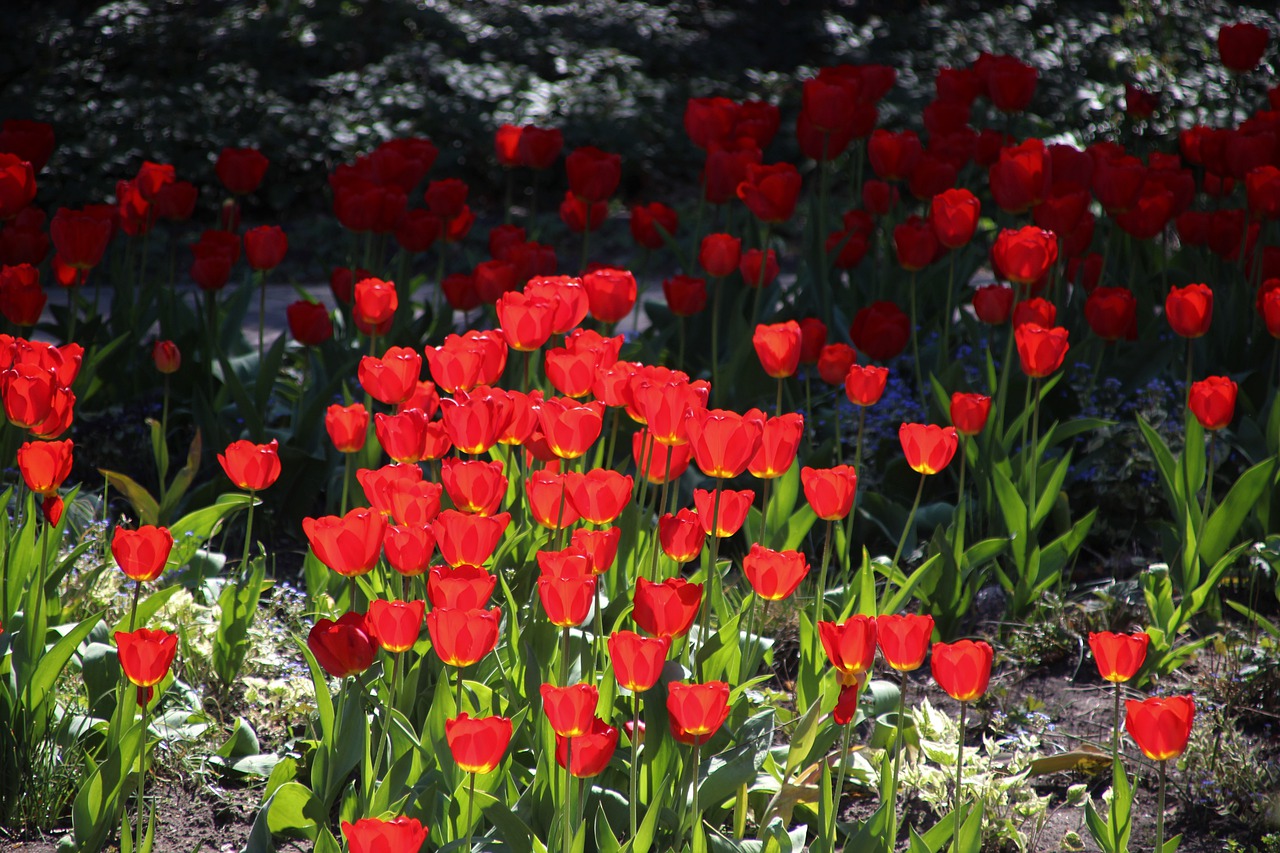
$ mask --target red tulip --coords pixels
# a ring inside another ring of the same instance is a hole
[[[658,523],[660,544],[664,553],[669,557],[679,563],[686,563],[691,561],[701,553],[706,535],[696,511],[682,507],[676,514],[665,514],[660,517]]]
[[[997,284],[981,286],[974,291],[973,304],[976,316],[980,321],[989,325],[1002,325],[1009,320],[1013,305],[1015,294],[1012,288]]]
[[[670,648],[670,638],[665,636],[647,638],[633,631],[613,631],[608,640],[609,655],[615,677],[620,687],[635,693],[647,691],[656,685],[662,674],[665,661]]]
[[[427,573],[436,546],[434,532],[430,524],[421,522],[413,524],[388,525],[384,533],[383,546],[388,564],[399,574],[406,577],[415,577]]]
[[[1122,339],[1134,340],[1137,336],[1136,318],[1137,312],[1137,300],[1131,291],[1122,287],[1098,287],[1093,290],[1086,299],[1084,310],[1085,317],[1092,331],[1102,339],[1108,341],[1116,341]]]
[[[139,582],[155,580],[163,572],[174,542],[172,535],[167,528],[145,525],[135,530],[128,530],[117,526],[111,542],[112,557],[127,577]]]
[[[97,266],[101,261],[113,235],[113,221],[85,210],[60,208],[49,223],[49,233],[58,256],[62,259],[62,263],[77,270],[87,270]]]
[[[361,469],[356,472],[356,477],[370,506],[384,517],[395,517],[392,497],[402,484],[418,484],[422,482],[422,470],[418,465],[402,464],[390,464],[377,469]]]
[[[1222,376],[1212,376],[1191,384],[1188,402],[1189,407],[1199,423],[1205,430],[1214,431],[1227,427],[1233,418],[1237,395],[1237,383],[1229,378]]]
[[[903,423],[899,431],[899,439],[908,464],[915,472],[927,475],[936,474],[945,468],[953,458],[958,444],[956,427],[945,427],[915,423],[909,424]]]
[[[215,165],[216,174],[226,189],[234,195],[246,195],[252,193],[260,186],[269,164],[269,159],[254,148],[228,148],[222,148]]]
[[[565,628],[580,625],[585,622],[591,611],[596,590],[596,579],[594,575],[588,573],[562,577],[544,574],[538,578],[537,585],[539,598],[550,622],[558,627]]]
[[[364,818],[352,823],[343,820],[341,824],[343,834],[347,840],[351,853],[418,853],[427,838],[428,830],[418,819],[401,816],[390,820]]]
[[[326,408],[325,426],[331,440],[337,450],[343,453],[356,453],[363,447],[366,440],[369,421],[369,415],[362,403],[355,403],[345,407],[335,403]]]
[[[794,211],[801,186],[801,177],[795,166],[789,163],[777,163],[768,165],[748,164],[744,180],[737,186],[737,195],[757,218],[766,223],[784,222],[789,219]]]
[[[593,777],[604,771],[616,750],[619,734],[618,729],[608,725],[598,718],[593,717],[590,728],[584,733],[573,738],[572,743],[571,758],[568,738],[557,734],[555,752],[556,762],[563,768],[571,761],[570,772],[573,777],[581,779]]]
[[[342,615],[336,622],[325,618],[320,619],[308,634],[308,647],[321,667],[333,677],[343,678],[363,672],[371,666],[376,655],[377,646],[368,626],[364,614],[349,612]]]
[[[893,132],[881,128],[874,131],[867,142],[867,151],[868,159],[876,175],[886,181],[904,181],[910,177],[922,155],[923,148],[918,135],[915,131],[908,130]]]
[[[1220,61],[1231,72],[1243,74],[1254,70],[1259,64],[1268,44],[1269,34],[1265,28],[1252,23],[1243,22],[1220,27],[1217,37],[1217,44]]]
[[[797,551],[774,551],[755,542],[743,560],[743,571],[756,594],[765,601],[777,601],[787,598],[792,594],[809,571],[809,565],[803,554]]]
[[[223,454],[218,454],[218,459],[226,475],[238,488],[248,491],[259,491],[270,487],[280,475],[281,466],[278,454],[278,441],[274,439],[267,444],[261,445],[245,440],[237,441],[228,446]]]
[[[1213,292],[1207,284],[1189,284],[1183,287],[1171,287],[1165,302],[1165,313],[1171,327],[1177,335],[1187,338],[1197,338],[1206,334],[1209,329],[1213,312]]]
[[[176,654],[178,637],[165,631],[141,628],[131,632],[116,631],[114,635],[116,642],[120,664],[127,679],[136,686],[146,688],[160,683],[168,673]]]
[[[889,666],[899,672],[914,671],[921,666],[928,651],[934,624],[933,617],[926,615],[886,615],[876,616],[876,637],[881,652]]]
[[[446,739],[455,762],[461,770],[468,773],[485,774],[492,772],[501,764],[512,736],[512,724],[510,719],[496,716],[471,718],[465,711],[457,717],[445,720]]]
[[[850,369],[856,362],[856,352],[851,346],[841,343],[834,343],[822,347],[817,362],[817,371],[822,381],[828,384],[839,386],[843,384]]]
[[[448,666],[465,667],[475,664],[492,651],[496,645],[499,634],[502,615],[500,608],[463,610],[437,607],[428,612],[425,620],[433,648],[442,662]]]
[[[931,264],[939,253],[938,242],[933,229],[928,222],[917,216],[911,216],[894,228],[893,235],[897,261],[907,271],[916,272]]]
[[[359,330],[368,335],[381,335],[389,331],[392,318],[398,307],[399,302],[395,283],[374,278],[367,278],[356,283],[354,290],[354,319]]]
[[[477,386],[470,392],[456,391],[452,399],[441,400],[441,420],[449,439],[459,451],[473,455],[485,453],[498,442],[510,425],[515,410],[510,398],[505,392],[485,386]]]
[[[620,527],[612,527],[604,529],[596,530],[584,528],[574,529],[570,539],[570,548],[575,549],[589,557],[593,574],[599,575],[608,571],[615,561],[622,531]]]
[[[821,621],[817,625],[820,640],[831,664],[841,675],[841,682],[846,685],[861,682],[872,666],[876,648],[877,624],[874,618],[863,615],[855,615],[840,623]]]
[[[501,327],[501,333],[511,348],[523,352],[533,351],[542,347],[551,336],[555,305],[550,300],[537,296],[528,296],[518,291],[511,291],[502,294],[497,300],[495,307]]]
[[[639,247],[649,250],[661,249],[667,239],[673,236],[678,229],[679,219],[675,210],[659,202],[653,202],[647,205],[636,205],[631,208],[630,228],[633,239]]]
[[[984,79],[985,88],[993,104],[1003,112],[1014,113],[1025,110],[1033,96],[1038,75],[1036,67],[1009,56],[991,57],[986,69],[978,72]]]
[[[805,497],[819,519],[831,521],[845,518],[852,509],[857,489],[857,473],[852,465],[839,465],[828,469],[816,469],[806,466],[801,469],[801,482]]]
[[[1023,371],[1030,378],[1041,378],[1049,376],[1061,366],[1069,347],[1067,330],[1061,327],[1047,328],[1031,323],[1027,323],[1015,328],[1015,342]]]
[[[775,250],[769,249],[765,254],[759,249],[749,249],[742,253],[738,268],[745,285],[751,288],[759,288],[767,286],[777,277],[780,272]]]
[[[518,146],[520,165],[536,170],[544,170],[550,168],[559,156],[563,147],[563,136],[561,130],[553,128],[540,128],[530,124],[521,128]]]
[[[0,220],[7,220],[12,218],[34,200],[37,188],[32,164],[10,153],[0,153]]]
[[[599,690],[594,684],[580,683],[561,687],[544,683],[539,688],[544,712],[553,730],[558,736],[576,738],[590,731],[599,699]]]
[[[585,454],[601,433],[603,421],[603,405],[598,402],[582,404],[571,399],[551,398],[544,401],[538,408],[538,419],[548,446],[555,455],[562,459],[575,459]]]
[[[716,681],[704,684],[690,684],[675,682],[668,686],[667,707],[672,734],[681,742],[697,745],[707,742],[720,728],[728,718],[730,689],[728,683]]]
[[[1194,701],[1191,696],[1174,696],[1166,698],[1151,697],[1143,701],[1126,700],[1125,727],[1146,757],[1156,761],[1164,761],[1181,755],[1187,747],[1194,720],[1195,710]]]
[[[525,479],[525,487],[529,508],[534,520],[540,525],[552,530],[558,530],[571,527],[577,523],[580,517],[574,505],[569,499],[566,481],[567,473],[560,473],[542,469],[530,473]]]
[[[342,576],[349,577],[368,573],[377,563],[387,522],[380,513],[368,508],[356,508],[347,512],[345,516],[329,516],[303,519],[303,528],[313,552],[322,563]]]
[[[972,238],[976,230],[980,213],[980,204],[976,196],[966,189],[950,189],[933,197],[930,208],[929,222],[940,244],[951,249],[957,249],[967,244]]]
[[[1141,667],[1145,659],[1150,639],[1146,633],[1122,634],[1110,632],[1090,632],[1088,641],[1101,677],[1108,682],[1119,683],[1132,679]]]
[[[934,643],[931,666],[935,681],[950,696],[960,702],[969,702],[985,694],[988,685],[993,657],[993,651],[990,645],[982,641],[961,640],[954,643]]]
[[[412,601],[391,601],[380,599],[371,600],[366,618],[366,623],[373,637],[384,650],[394,653],[404,652],[412,648],[416,643],[422,628],[425,604],[422,600]]]
[[[565,162],[570,190],[574,195],[587,202],[598,202],[607,200],[614,192],[620,180],[621,174],[621,155],[608,153],[591,146],[585,146],[574,150],[568,155]]]
[[[897,356],[905,349],[912,332],[909,317],[895,304],[888,301],[876,301],[858,311],[851,325],[850,334],[855,347],[877,361],[887,361]]]
[[[396,463],[413,464],[425,458],[428,423],[427,416],[419,409],[408,409],[393,415],[379,413],[375,415],[375,435],[379,444]]]
[[[1017,230],[1005,229],[998,235],[991,251],[992,259],[998,273],[1012,282],[1026,286],[1032,285],[1046,274],[1058,257],[1058,245],[1056,237],[1052,233],[1034,226],[1026,226]]]
[[[32,492],[46,496],[54,494],[70,474],[73,460],[73,442],[70,438],[60,441],[42,441],[26,442],[17,449],[16,459],[20,472],[25,483]]]
[[[950,399],[950,416],[952,423],[959,434],[970,436],[979,434],[985,427],[991,408],[991,398],[983,394],[955,392]]]
[[[727,479],[736,477],[744,472],[760,447],[764,422],[762,413],[752,409],[744,415],[725,410],[691,410],[685,414],[685,423],[695,461],[707,477]]]
[[[675,315],[681,317],[692,316],[706,309],[707,303],[707,288],[705,279],[684,275],[676,275],[663,281],[663,291],[669,310]]]
[[[427,596],[433,608],[465,611],[483,609],[490,599],[496,586],[497,578],[479,566],[461,565],[455,568],[438,566],[432,568],[427,576]]]
[[[261,226],[248,230],[244,235],[245,253],[248,264],[253,270],[268,271],[280,265],[287,251],[288,243],[285,233],[279,226]]]
[[[752,341],[763,368],[768,375],[775,378],[784,378],[794,375],[798,368],[800,359],[802,338],[801,329],[796,321],[792,320],[784,323],[772,324],[757,324]]]
[[[637,579],[633,600],[632,618],[641,629],[654,636],[668,638],[682,636],[688,632],[698,612],[702,599],[703,585],[691,583],[682,578],[671,578],[659,583],[653,583],[642,577]]]
[[[742,527],[756,495],[752,490],[733,490],[723,489],[713,490],[695,489],[693,496],[699,520],[706,535],[718,538],[733,537]]]
[[[493,515],[499,508],[507,493],[508,479],[503,473],[503,464],[499,461],[486,462],[455,459],[446,459],[441,461],[441,481],[454,506],[462,512],[484,516]]]
[[[448,565],[455,567],[462,564],[483,565],[491,558],[510,521],[510,514],[505,512],[486,517],[470,515],[452,510],[442,510],[435,522],[437,545],[443,558]]]
[[[592,524],[601,525],[611,523],[620,516],[630,499],[633,485],[632,478],[611,469],[592,469],[584,474],[569,472],[565,475],[569,498],[578,515]]]
[[[333,337],[333,327],[329,311],[323,304],[304,299],[296,301],[286,307],[286,317],[290,332],[296,341],[305,346],[319,346]]]
[[[630,313],[637,299],[637,283],[633,274],[625,270],[605,267],[585,273],[582,277],[582,284],[586,291],[591,316],[601,323],[610,324],[620,321]]]
[[[1043,143],[1038,139],[1029,139],[1016,146],[999,148],[998,155],[988,171],[989,182],[993,198],[1000,209],[1012,213],[1022,213],[1043,201],[1052,187],[1052,165]]]
[[[760,479],[773,479],[783,476],[791,467],[795,460],[804,431],[804,420],[803,415],[793,412],[765,419],[762,430],[760,447],[747,466],[753,476]]]
[[[855,405],[866,407],[876,404],[883,394],[887,383],[888,368],[877,366],[864,366],[853,364],[849,369],[844,380],[846,396]]]
[[[649,431],[640,431],[632,434],[632,451],[638,472],[642,476],[650,483],[657,485],[678,480],[689,467],[693,451],[690,444],[668,445],[656,440]]]
[[[738,269],[741,257],[741,240],[729,234],[717,233],[704,236],[701,242],[698,259],[700,265],[712,278],[723,278]]]

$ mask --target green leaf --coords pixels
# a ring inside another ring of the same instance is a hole
[[[168,563],[169,568],[178,568],[186,565],[200,548],[215,534],[224,520],[236,511],[247,508],[254,499],[249,495],[238,491],[221,494],[214,503],[184,515],[169,527],[175,541]]]
[[[168,601],[181,587],[177,585],[171,585],[157,591],[140,600],[136,612],[136,624],[140,626],[148,624],[150,620]],[[126,612],[111,628],[109,634],[114,635],[115,631],[129,631],[129,616]]]
[[[29,685],[19,684],[18,687],[22,700],[23,707],[30,711],[40,706],[48,695],[68,662],[76,650],[104,615],[104,611],[84,619],[65,635],[50,649],[41,656],[36,665]]]
[[[310,789],[297,782],[288,782],[278,788],[265,808],[267,815],[267,828],[271,835],[284,835],[314,840],[320,827],[327,825],[327,812],[322,803]]]
[[[99,473],[103,475],[110,486],[123,493],[138,516],[140,523],[144,525],[155,525],[159,523],[159,504],[150,492],[127,475],[99,468]]]
[[[1138,417],[1139,428],[1153,455],[1161,481],[1166,493],[1166,497],[1170,507],[1176,510],[1182,507],[1184,501],[1182,497],[1182,485],[1178,481],[1178,468],[1170,450],[1156,430],[1148,424],[1144,418]]]
[[[1269,458],[1247,469],[1233,485],[1224,499],[1211,513],[1205,525],[1202,537],[1198,545],[1200,555],[1208,565],[1216,562],[1226,551],[1241,526],[1248,516],[1250,510],[1257,502],[1265,489],[1269,488],[1275,472],[1276,458]]]
[[[236,723],[229,738],[215,751],[216,755],[232,759],[236,759],[259,754],[260,750],[259,740],[251,725],[243,718],[237,718]]]

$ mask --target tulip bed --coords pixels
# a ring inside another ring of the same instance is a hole
[[[502,125],[492,139],[509,200],[489,210],[460,179],[432,172],[438,149],[425,137],[394,138],[329,174],[333,221],[307,250],[333,266],[327,294],[302,289],[281,322],[266,311],[303,241],[281,226],[245,222],[273,164],[257,148],[226,148],[216,158],[216,210],[172,166],[146,161],[107,203],[45,213],[34,204],[57,129],[13,119],[0,127],[0,276],[2,456],[13,463],[0,532],[0,827],[23,844],[55,828],[64,849],[173,850],[185,774],[251,805],[232,843],[252,853],[291,846],[324,851],[912,851],[1025,849],[1178,850],[1165,815],[1175,813],[1192,849],[1222,849],[1219,829],[1197,832],[1195,814],[1230,815],[1234,844],[1274,845],[1280,749],[1270,731],[1280,679],[1280,470],[1280,88],[1273,85],[1274,33],[1245,22],[1215,33],[1239,120],[1158,140],[1138,133],[1161,102],[1132,86],[1116,138],[1077,148],[1035,123],[1036,67],[1003,54],[940,70],[920,130],[877,126],[898,74],[888,65],[833,65],[798,83],[797,163],[770,155],[785,116],[771,102],[690,99],[683,129],[706,163],[686,206],[629,198],[630,255],[601,241],[617,224],[622,158],[547,127]],[[95,417],[149,394],[142,470],[118,470]],[[1061,738],[1036,710],[1068,678],[1081,709]],[[564,189],[555,213],[509,201],[524,186]],[[1010,691],[1019,670],[1052,672]],[[41,278],[66,292],[50,307]]]

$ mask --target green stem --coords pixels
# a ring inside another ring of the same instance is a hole
[[[1118,762],[1121,760],[1119,731],[1120,731],[1121,692],[1121,682],[1115,682],[1114,687],[1113,720],[1112,749],[1113,761]]]
[[[258,355],[259,365],[262,361],[264,349],[264,335],[266,304],[266,274],[265,271],[258,273],[259,293],[258,334]]]
[[[955,271],[955,262],[956,252],[953,250],[948,253],[949,257],[949,268],[945,304],[945,311],[942,332],[941,348],[937,362],[939,373],[944,365],[949,363],[950,353],[949,339],[952,321]]]
[[[340,514],[345,515],[349,504],[349,499],[350,485],[352,478],[352,468],[353,464],[352,459],[353,454],[349,453],[344,453],[344,469],[341,499]]]
[[[723,280],[719,277],[712,277],[711,284],[713,289],[712,302],[711,335],[712,377],[711,392],[713,403],[718,405],[721,398],[719,378],[719,331],[721,307],[721,298],[723,287]]]
[[[905,543],[913,525],[914,519],[919,507],[921,499],[926,476],[922,473],[913,504],[896,549],[891,565],[897,569],[899,559],[905,546]]]
[[[962,822],[962,816],[961,811],[962,807],[963,757],[967,703],[961,702],[958,739],[956,770],[955,805],[954,812],[953,849],[958,853],[960,849],[960,834]]]
[[[630,839],[634,839],[638,835],[637,769],[639,728],[640,706],[640,698],[638,693],[632,693],[632,726],[630,738],[631,742],[631,760],[629,768],[629,785]]]
[[[469,774],[468,795],[466,843],[465,849],[466,853],[470,853],[472,849],[473,833],[474,829],[473,816],[475,784],[476,774],[473,772]]]
[[[455,715],[462,713],[461,698],[462,700],[463,676],[463,668],[458,666],[455,690]]]
[[[912,355],[918,391],[922,405],[927,410],[927,399],[919,353],[919,331],[917,307],[917,280],[918,276],[916,271],[912,271],[909,293],[909,302],[911,329]]]
[[[830,850],[834,853],[838,832],[840,806],[850,741],[853,725],[851,720],[844,728],[839,757],[839,766],[837,770],[837,780],[834,792],[830,831]]]
[[[692,810],[691,833],[690,840],[693,847],[701,819],[699,801],[699,775],[700,753],[700,744],[695,742],[693,750],[693,762],[692,771],[693,775],[692,792]]]
[[[825,594],[825,587],[829,562],[832,546],[834,520],[828,520],[822,558],[814,598],[812,626],[815,632],[814,636],[817,637],[817,626],[822,617]]]
[[[781,414],[781,410],[783,395],[783,380],[781,377],[777,379],[777,387],[775,403],[775,418]]]
[[[699,650],[703,650],[708,642],[709,607],[710,595],[719,595],[719,577],[717,565],[719,538],[716,534],[718,530],[718,518],[722,485],[722,479],[717,478],[715,495],[713,506],[712,532],[710,537],[709,554],[710,559],[705,578],[706,587],[700,609],[699,628]]]
[[[255,502],[254,491],[250,489],[250,501],[247,512],[247,524],[242,559],[239,565],[239,573],[241,584],[247,577],[247,571],[251,545]]]
[[[1167,760],[1161,760],[1160,765],[1160,772],[1156,824],[1156,841],[1153,853],[1163,853],[1164,843],[1165,800],[1167,783]]]
[[[897,819],[897,794],[900,775],[902,748],[906,730],[905,715],[906,695],[908,687],[907,671],[900,671],[900,685],[898,707],[897,727],[894,742],[894,759],[892,773],[892,784],[891,789],[893,793],[890,816],[890,848],[896,841],[899,825]]]
[[[566,758],[564,772],[564,783],[565,805],[563,816],[563,833],[562,848],[565,853],[571,853],[573,845],[572,815],[573,809],[572,802],[573,798],[571,769],[572,765],[572,737],[566,737]],[[565,633],[567,639],[567,627]]]
[[[569,626],[565,626],[562,630],[562,655],[560,663],[560,668],[559,679],[562,686],[569,686],[569,679],[570,631]]]
[[[141,745],[141,754],[139,760],[137,795],[137,819],[135,852],[140,853],[143,849],[143,844],[146,821],[145,812],[144,787],[147,770],[148,722],[148,704],[145,700],[142,704],[141,714],[142,722],[140,741]]]

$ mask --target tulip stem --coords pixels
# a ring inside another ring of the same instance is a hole
[[[1167,759],[1159,762],[1160,769],[1156,823],[1156,839],[1154,853],[1163,853],[1164,843],[1165,798],[1166,794],[1167,770]]]
[[[617,434],[618,433],[620,412],[615,408],[611,413],[612,421],[604,462],[604,467],[611,468],[613,465],[613,458]]]
[[[350,486],[350,482],[352,478],[352,453],[344,453],[344,470],[341,499],[340,514],[345,515],[348,507]]]
[[[266,272],[261,270],[258,274],[259,306],[258,321],[258,359],[260,367],[263,358],[264,346],[264,336],[266,305]]]
[[[962,773],[967,702],[961,702],[958,737],[955,800],[954,815],[953,848],[957,853],[960,851],[960,834],[962,823],[962,787],[963,777]]]
[[[699,775],[700,753],[700,742],[695,740],[693,751],[693,757],[692,772],[693,776],[692,787],[692,799],[691,846],[696,847],[696,839],[701,819],[699,803]],[[1162,786],[1162,803],[1163,801],[1163,784]]]
[[[723,480],[717,477],[715,497],[713,504],[712,529],[710,536],[709,551],[710,559],[705,579],[706,587],[700,606],[701,611],[699,619],[699,652],[703,651],[708,641],[709,601],[718,600],[710,595],[719,596],[720,592],[717,564],[719,539],[718,535],[718,521]],[[713,579],[718,582],[713,584]],[[691,665],[696,661],[691,660]]]
[[[570,630],[568,626],[562,628],[562,657],[560,663],[560,681],[562,685],[567,687],[569,683]]]
[[[894,740],[894,757],[892,773],[892,796],[890,818],[890,846],[892,847],[896,841],[899,826],[897,818],[897,795],[901,764],[902,748],[906,730],[905,715],[906,695],[908,688],[908,674],[906,670],[901,670],[900,678],[897,725]]]
[[[1117,762],[1121,761],[1119,732],[1120,724],[1121,694],[1121,682],[1117,681],[1114,685],[1113,723],[1112,744],[1113,761]]]
[[[768,518],[771,478],[765,478],[763,482],[762,491],[762,500],[761,515],[759,531],[757,542],[763,546],[767,547],[768,543],[766,538]]]
[[[866,406],[859,406],[858,430],[857,431],[855,451],[855,462],[854,466],[855,472],[860,474],[866,411]]]
[[[671,446],[666,446],[666,454],[662,487],[659,502],[656,508],[655,514],[660,522],[661,517],[665,510],[668,498],[672,450]],[[652,580],[657,581],[659,577],[658,566],[659,559],[658,555],[661,549],[660,523],[655,524],[652,545],[652,550],[649,574]],[[642,471],[641,476],[646,476]]]
[[[955,274],[955,261],[956,253],[953,249],[949,254],[949,268],[946,295],[944,320],[942,330],[942,340],[937,363],[940,372],[942,366],[949,363],[950,351],[950,328],[952,323],[954,282]]]
[[[834,792],[830,831],[830,851],[835,851],[838,832],[840,808],[840,802],[842,794],[852,729],[852,720],[843,726],[844,730],[838,759],[837,780]]]
[[[142,851],[146,819],[145,813],[144,787],[146,775],[148,736],[148,702],[146,692],[149,688],[139,688],[139,696],[142,700],[140,748],[137,791],[137,819],[135,851]]]
[[[239,581],[242,585],[247,576],[247,570],[251,546],[255,500],[254,495],[254,491],[250,489],[249,498],[249,503],[247,513],[247,522],[244,545],[242,555],[242,559],[239,565]]]
[[[136,617],[137,609],[140,597],[141,581],[135,579],[134,592],[131,603],[129,625],[129,630],[131,634],[136,628]]]
[[[686,320],[684,316],[680,316],[677,321],[678,325],[678,355],[677,364],[680,370],[685,370],[686,329]]]
[[[721,398],[719,387],[719,332],[721,301],[723,286],[721,277],[713,275],[711,283],[713,290],[712,301],[711,336],[712,378],[711,397],[713,404],[718,405]]]
[[[563,815],[563,838],[562,842],[564,853],[571,853],[573,846],[573,831],[572,826],[573,798],[571,769],[572,765],[572,737],[565,737],[566,749],[564,776],[565,807]],[[565,633],[567,638],[568,629],[566,628]]]
[[[814,599],[814,607],[812,624],[816,637],[818,623],[822,619],[825,594],[825,587],[829,562],[832,546],[834,520],[828,518],[825,540]]]
[[[775,404],[775,418],[781,414],[781,408],[783,400],[783,378],[779,377],[777,380],[777,386]]]
[[[911,329],[912,354],[919,397],[926,414],[928,408],[926,391],[920,359],[919,348],[919,332],[917,306],[917,271],[912,271],[909,289],[909,301]]]
[[[461,704],[463,683],[463,668],[458,666],[455,690],[455,715],[460,714],[462,708]]]
[[[896,549],[891,565],[892,567],[897,568],[899,559],[904,549],[907,538],[912,529],[913,523],[921,501],[926,475],[921,473],[920,480],[913,504]]]
[[[1210,431],[1206,456],[1206,471],[1205,494],[1201,515],[1196,531],[1196,547],[1198,552],[1206,523],[1212,505],[1214,470],[1214,445],[1215,431]]]
[[[1028,540],[1024,545],[1029,554],[1033,546],[1031,541],[1034,537],[1033,529],[1035,518],[1036,506],[1039,502],[1038,485],[1039,451],[1038,446],[1039,440],[1040,391],[1041,379],[1037,378],[1032,381],[1034,399],[1032,413],[1032,442],[1029,455],[1030,467],[1029,492],[1027,506],[1027,524]]]
[[[639,692],[632,692],[632,726],[630,734],[631,746],[631,760],[629,768],[629,778],[630,790],[629,801],[630,823],[630,839],[635,839],[638,833],[637,772],[640,706]]]
[[[474,797],[476,773],[469,773],[467,814],[466,827],[466,844],[464,850],[468,853],[472,850],[472,844],[474,827],[473,820]]]

